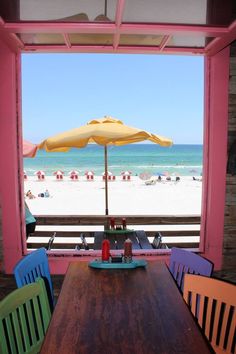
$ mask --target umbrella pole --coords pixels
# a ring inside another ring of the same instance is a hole
[[[108,174],[108,168],[107,164],[108,166],[107,159],[107,145],[105,145],[104,148],[105,167],[105,215],[108,215],[108,180],[107,178]],[[108,225],[108,221],[107,219],[107,223]]]

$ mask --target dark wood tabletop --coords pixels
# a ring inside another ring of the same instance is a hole
[[[70,264],[65,277],[62,288],[41,352],[43,354],[81,354],[93,354],[97,353],[110,354],[152,354],[171,353],[202,354],[211,352],[207,342],[206,342],[176,286],[174,281],[165,264],[158,261],[150,261],[146,268],[106,270],[93,269],[89,267],[87,262],[75,262]]]

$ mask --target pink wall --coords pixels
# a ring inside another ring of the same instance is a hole
[[[212,261],[215,266],[215,270],[220,269],[222,264],[222,251],[224,228],[225,189],[226,183],[227,147],[228,111],[228,94],[229,72],[229,47],[212,57],[206,57],[205,62],[205,127],[204,144],[204,177],[202,207],[202,216],[201,235],[203,244],[201,245],[205,251],[204,255]]]
[[[227,152],[228,93],[229,63],[229,47],[214,56],[206,58],[205,87],[205,105],[204,172],[202,222],[201,236],[203,236],[201,245],[205,252],[205,256],[213,261],[217,270],[221,267],[224,220],[225,192],[225,187]],[[18,171],[22,171],[22,162],[19,158],[21,151],[21,146],[18,147],[18,142],[21,142],[21,117],[20,106],[17,102],[17,85],[19,81],[16,74],[20,74],[20,56],[7,47],[0,39],[0,147],[0,196],[2,211],[2,224],[5,272],[11,273],[14,266],[25,250],[22,240],[25,226],[21,222],[24,218],[21,204],[22,196],[21,183]],[[50,258],[51,270],[56,273],[65,272],[68,262],[71,258]],[[19,113],[17,117],[17,108]]]
[[[21,236],[20,212],[19,203],[20,189],[18,177],[18,172],[19,164],[18,160],[17,143],[18,139],[17,127],[18,123],[17,118],[16,89],[17,57],[19,57],[0,40],[0,114],[0,196],[2,212],[3,252],[4,250],[4,267],[7,272],[11,271],[15,263],[20,257],[22,253]]]

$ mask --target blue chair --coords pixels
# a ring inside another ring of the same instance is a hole
[[[45,284],[48,295],[50,305],[52,311],[54,306],[54,298],[52,282],[49,267],[48,260],[45,248],[39,248],[26,256],[19,261],[16,265],[14,269],[14,274],[17,286],[19,288],[23,287],[24,285],[32,283],[36,281],[36,278],[40,277],[44,279]]]
[[[184,283],[184,277],[185,273],[195,274],[200,275],[211,276],[213,269],[213,264],[209,261],[202,257],[192,252],[179,248],[173,247],[171,251],[170,263],[169,267],[170,271],[182,293],[183,289]]]

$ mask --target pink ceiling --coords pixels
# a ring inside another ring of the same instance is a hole
[[[77,52],[128,53],[159,53],[202,54],[213,55],[236,39],[236,6],[234,1],[230,0],[219,1],[215,0],[115,0],[40,0],[0,0],[0,35],[13,46],[23,52]]]

